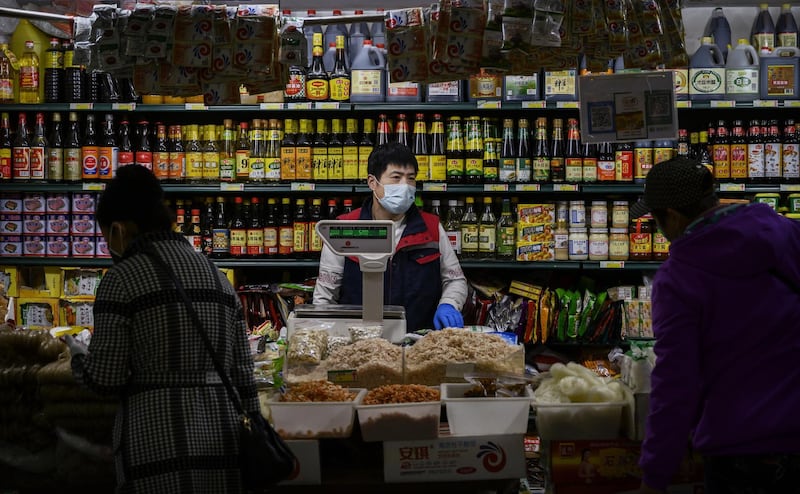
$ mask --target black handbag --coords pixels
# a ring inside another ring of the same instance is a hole
[[[171,278],[211,357],[215,368],[226,389],[228,395],[238,414],[239,426],[240,455],[239,462],[243,487],[251,491],[260,491],[267,489],[284,480],[294,471],[297,459],[290,449],[260,412],[246,412],[239,397],[215,352],[203,325],[182,284],[173,271],[155,252],[151,251],[150,255],[164,270]]]

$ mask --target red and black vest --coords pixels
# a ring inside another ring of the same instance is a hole
[[[440,269],[439,232],[439,217],[420,210],[413,204],[406,214],[406,227],[384,275],[384,304],[403,306],[406,310],[407,331],[412,332],[420,329],[433,328],[433,318],[440,299],[442,282]],[[363,300],[362,295],[362,277],[357,258],[348,256],[345,260],[339,303],[361,305]],[[345,220],[371,220],[372,198],[368,198],[360,208],[338,218]]]

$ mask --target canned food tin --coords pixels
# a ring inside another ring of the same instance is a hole
[[[68,257],[70,254],[70,242],[68,236],[48,236],[46,239],[46,247],[47,257]]]
[[[90,258],[95,256],[96,242],[95,237],[81,236],[71,236],[71,251],[73,257]]]
[[[23,251],[23,244],[21,236],[0,236],[0,256],[5,257],[17,257],[22,255]]]
[[[70,209],[70,199],[68,194],[52,194],[48,196],[46,206],[46,213],[69,213]]]
[[[46,237],[42,236],[23,236],[23,256],[44,257],[46,253]]]

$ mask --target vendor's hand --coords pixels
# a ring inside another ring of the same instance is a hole
[[[439,305],[434,316],[434,329],[439,330],[449,327],[453,327],[460,328],[464,326],[463,318],[461,314],[453,305],[444,303]]]
[[[60,338],[68,347],[72,356],[75,356],[80,354],[84,355],[88,354],[88,347],[82,343],[78,342],[73,336],[69,335],[65,335]]]

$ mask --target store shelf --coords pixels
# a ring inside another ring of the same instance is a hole
[[[581,268],[581,262],[577,261],[529,262],[506,261],[489,259],[462,259],[460,263],[463,269],[511,269],[534,270],[576,270]]]
[[[83,191],[90,190],[87,186],[90,184],[78,183],[57,183],[35,182],[3,182],[0,186],[1,192],[24,192],[28,193],[37,192],[58,192],[62,193],[73,192],[81,192]],[[100,187],[99,183],[93,185]]]
[[[638,271],[656,271],[663,263],[659,261],[584,261],[580,263],[584,270],[596,270],[611,271],[615,270]]]
[[[113,261],[109,258],[52,258],[30,257],[0,257],[0,265],[11,266],[58,266],[81,267],[110,267]]]
[[[213,261],[217,267],[222,268],[234,269],[241,268],[269,268],[273,269],[290,268],[310,268],[317,269],[319,266],[319,261],[315,259],[214,259]]]
[[[800,108],[800,100],[787,100],[783,101],[779,100],[733,101],[727,100],[705,101],[684,101],[676,101],[677,109],[692,109],[696,110],[711,109],[719,110],[728,109],[742,109],[773,110],[779,108]]]
[[[581,185],[581,193],[590,194],[642,194],[644,191],[644,184],[633,183],[629,184],[585,184]]]
[[[233,183],[199,184],[163,184],[162,187],[166,193],[230,193],[234,192],[249,193],[290,193],[311,192],[345,194],[352,194],[357,186],[353,184],[334,184],[295,182],[290,184],[255,184]]]

